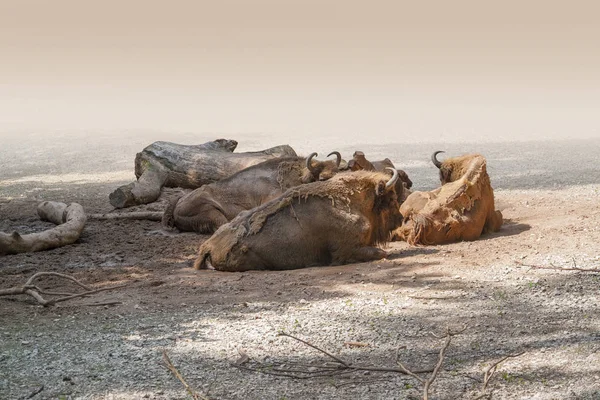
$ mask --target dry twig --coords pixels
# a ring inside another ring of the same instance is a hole
[[[140,220],[161,221],[163,216],[164,212],[141,211],[139,212],[124,212],[118,213],[114,212],[108,213],[104,213],[88,214],[89,219],[106,220],[126,219],[129,220]]]
[[[0,296],[27,294],[33,297],[40,304],[44,306],[49,306],[54,305],[59,302],[70,300],[75,298],[88,296],[99,292],[111,290],[126,286],[126,284],[103,288],[94,289],[82,283],[73,277],[72,276],[54,272],[38,272],[29,278],[23,286],[4,289],[0,289]],[[86,291],[79,293],[72,293],[52,292],[46,291],[34,285],[34,281],[43,276],[52,276],[68,280],[84,289]],[[64,296],[62,297],[47,300],[41,295],[52,296]]]
[[[208,398],[199,393],[189,386],[175,366],[172,363],[165,350],[163,350],[163,360],[165,365],[171,372],[183,385],[186,390],[191,396],[195,400],[209,400]]]
[[[23,398],[25,399],[31,399],[44,390],[45,386],[43,385],[42,385],[33,391],[28,395]]]
[[[510,358],[515,358],[520,356],[524,354],[524,351],[519,353],[515,354],[508,355],[493,363],[484,373],[483,380],[482,393],[477,399],[488,397],[488,393],[486,393],[488,385],[496,370],[499,364],[506,360]]]
[[[435,337],[440,339],[445,338],[446,340],[444,346],[440,350],[438,358],[438,361],[435,366],[431,375],[428,379],[424,379],[420,377],[413,372],[406,368],[402,363],[398,362],[397,363],[401,368],[405,370],[407,374],[418,380],[423,386],[423,400],[428,400],[429,396],[429,392],[430,388],[437,376],[440,370],[446,355],[447,350],[449,347],[453,337],[462,333],[467,329],[466,323],[463,328],[455,332],[451,331],[448,327],[445,335],[440,337],[432,333],[430,334]]]
[[[383,367],[354,364],[339,357],[309,342],[292,335],[281,331],[278,336],[284,336],[295,340],[322,353],[332,360],[332,362],[321,364],[305,364],[297,362],[289,362],[277,364],[272,364],[258,363],[258,367],[248,367],[237,362],[230,364],[237,368],[270,375],[286,377],[296,379],[308,379],[320,377],[330,377],[351,374],[357,371],[365,371],[391,373],[396,373],[411,376],[423,385],[423,399],[428,400],[430,387],[440,372],[447,350],[449,347],[453,336],[460,334],[466,330],[467,324],[463,328],[457,331],[452,331],[448,328],[444,336],[433,336],[446,339],[444,346],[440,350],[438,360],[433,369],[419,370],[412,371],[398,361],[398,352],[400,347],[397,349],[396,360],[397,367]],[[427,379],[417,375],[431,372],[431,376]],[[248,361],[247,355],[244,352],[244,364]]]
[[[582,268],[577,266],[574,260],[573,261],[574,267],[560,267],[552,265],[548,266],[542,265],[538,265],[526,264],[519,261],[515,261],[516,265],[537,269],[557,270],[562,271],[572,271],[589,272],[600,273],[600,269],[596,268]]]

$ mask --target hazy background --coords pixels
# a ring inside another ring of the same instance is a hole
[[[249,137],[259,134],[296,144],[301,136],[307,140],[325,135],[334,140],[378,142],[479,140],[490,141],[554,138],[587,138],[600,137],[600,7],[592,1],[470,1],[378,1],[280,0],[154,1],[8,0],[0,2],[0,136],[16,141],[23,132],[51,134],[64,133],[120,132],[170,140],[169,132],[198,132],[207,136]]]

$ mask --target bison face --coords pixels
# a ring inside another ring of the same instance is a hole
[[[382,180],[376,184],[375,193],[376,196],[373,209],[375,218],[378,219],[376,223],[372,224],[375,228],[372,234],[372,239],[373,243],[384,243],[389,241],[392,231],[402,224],[403,217],[399,210],[400,206],[398,200],[400,195],[396,193],[399,181],[399,175],[397,170],[393,168],[387,167],[386,170],[390,170],[393,174],[391,179],[386,182]]]
[[[340,152],[334,151],[327,156],[336,155],[336,161],[317,161],[312,159],[318,155],[316,152],[311,154],[306,160],[306,171],[302,179],[303,184],[318,181],[325,181],[330,179],[339,172],[342,159]]]
[[[454,181],[453,176],[453,169],[452,164],[441,162],[437,159],[437,154],[445,152],[443,151],[435,151],[432,155],[431,159],[433,163],[439,170],[439,175],[440,181],[442,185]]]

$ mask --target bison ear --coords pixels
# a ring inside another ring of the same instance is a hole
[[[386,183],[382,181],[381,181],[377,184],[376,189],[376,195],[379,196],[385,194],[386,190]]]

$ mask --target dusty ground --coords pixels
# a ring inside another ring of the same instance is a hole
[[[0,288],[18,285],[38,270],[68,273],[98,288],[127,282],[127,287],[48,308],[39,307],[27,296],[0,298],[0,399],[20,399],[39,391],[32,399],[189,399],[182,385],[161,365],[161,350],[166,350],[189,384],[213,399],[407,399],[420,397],[420,385],[412,378],[397,374],[371,372],[304,380],[296,380],[240,370],[230,365],[243,350],[254,361],[282,363],[328,361],[323,355],[288,338],[277,336],[278,331],[290,332],[352,362],[393,367],[397,355],[411,369],[431,369],[444,342],[429,335],[468,324],[466,331],[452,340],[441,372],[431,389],[433,399],[476,398],[481,392],[483,371],[503,356],[524,351],[523,355],[503,362],[488,387],[495,399],[600,399],[600,314],[597,303],[600,273],[533,269],[525,265],[600,268],[600,169],[596,161],[599,141],[574,142],[470,143],[365,145],[358,142],[338,148],[346,158],[357,148],[369,155],[388,156],[407,171],[419,189],[431,189],[436,184],[436,172],[428,161],[429,153],[442,148],[453,154],[476,150],[486,155],[499,209],[503,210],[505,224],[501,231],[475,242],[416,248],[403,243],[391,244],[391,258],[380,262],[282,272],[225,273],[193,270],[190,266],[199,243],[208,237],[191,234],[168,236],[157,234],[158,222],[89,220],[78,244],[45,252],[0,257]],[[215,137],[131,137],[97,135],[78,145],[68,135],[43,139],[25,136],[6,141],[0,151],[0,231],[28,233],[49,227],[38,220],[34,209],[41,200],[78,201],[90,213],[111,211],[107,195],[116,187],[133,179],[132,163],[136,151],[156,139],[198,144]],[[240,144],[240,151],[280,144],[264,136]],[[312,151],[308,143],[289,143],[301,153]],[[120,300],[120,305],[96,307],[90,303]],[[316,151],[328,153],[332,145],[324,140]],[[361,342],[368,346],[350,347],[345,342]]]

